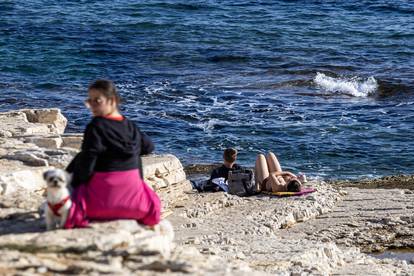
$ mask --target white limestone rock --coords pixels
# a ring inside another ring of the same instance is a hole
[[[16,151],[6,155],[2,157],[3,159],[14,160],[22,161],[26,165],[35,167],[42,166],[49,166],[49,164],[47,160],[48,158],[46,155],[41,152],[37,151],[33,151],[27,150],[29,151]]]
[[[0,137],[17,137],[31,135],[40,135],[59,134],[63,133],[68,121],[61,113],[59,109],[25,109],[6,112],[0,112]]]
[[[15,248],[22,251],[47,252],[85,252],[92,250],[103,252],[121,253],[126,251],[130,254],[145,254],[152,253],[169,255],[172,248],[173,241],[171,236],[156,231],[140,225],[134,220],[118,220],[114,221],[101,223],[93,223],[90,228],[49,231],[37,233],[13,234],[3,235],[0,241],[0,248]]]
[[[39,134],[50,134],[51,132],[50,128],[45,124],[37,124],[29,122],[25,113],[21,111],[13,111],[9,112],[4,112],[0,113],[0,129],[3,131],[0,133],[0,137],[12,137],[28,135]]]
[[[4,137],[8,138],[13,136],[12,132],[5,130],[0,130],[0,137]]]
[[[80,150],[83,139],[83,134],[79,133],[66,133],[68,134],[64,134],[60,137],[62,138],[63,142],[61,146],[64,147],[72,148]]]
[[[63,143],[63,139],[59,136],[52,136],[50,137],[29,137],[24,140],[27,143],[32,143],[38,146],[39,147],[52,149],[56,149],[61,147]]]
[[[143,173],[146,182],[152,186],[156,190],[170,186],[176,183],[180,183],[186,180],[186,175],[180,161],[175,156],[170,154],[164,155],[150,155],[142,157]]]
[[[51,126],[51,132],[58,134],[63,134],[67,124],[67,120],[61,113],[60,109],[54,108],[49,109],[26,109],[20,110],[25,113],[29,122],[33,123],[37,123],[44,124]]]
[[[191,184],[186,178],[186,175],[180,161],[173,155],[167,154],[165,155],[152,155],[142,156],[142,163],[144,178],[145,182],[148,184],[157,192],[161,199],[162,203],[164,209],[168,209],[172,203],[185,199],[187,196],[186,192],[188,192],[192,189]]]
[[[19,189],[23,189],[27,191],[33,191],[44,187],[43,173],[48,167],[36,167],[36,168],[19,165],[19,169],[14,169],[10,166],[8,171],[0,171],[0,194],[4,195],[11,194],[15,192]]]
[[[13,186],[20,187],[40,187],[44,185],[41,175],[44,170],[49,166],[59,168],[65,168],[77,152],[78,150],[61,148],[62,149],[44,149],[40,148],[30,149],[31,148],[22,149],[25,144],[20,142],[13,145],[13,148],[1,152],[0,165],[4,170],[0,169],[0,182],[4,193]],[[153,174],[144,180],[154,188],[160,196],[163,203],[165,209],[173,202],[181,199],[186,196],[185,192],[191,190],[191,185],[186,178],[181,164],[177,158],[173,155],[157,156],[152,156],[144,157],[144,169],[148,173]],[[157,172],[162,171],[166,171],[171,163],[175,166],[168,174],[162,175]],[[149,167],[146,167],[146,161],[150,162]],[[35,169],[39,166],[39,170]],[[158,185],[161,181],[162,185]]]

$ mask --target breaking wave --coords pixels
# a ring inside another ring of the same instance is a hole
[[[367,97],[375,94],[378,88],[378,84],[375,78],[371,77],[364,79],[358,77],[346,78],[339,78],[330,77],[318,72],[313,80],[316,85],[323,90],[329,92],[341,94],[348,95],[356,97]]]

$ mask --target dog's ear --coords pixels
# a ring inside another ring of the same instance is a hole
[[[50,172],[50,170],[48,170],[44,172],[43,175],[43,179],[46,180],[47,180],[47,178]]]

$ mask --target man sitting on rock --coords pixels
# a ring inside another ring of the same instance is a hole
[[[202,191],[216,192],[219,191],[226,191],[226,189],[223,185],[228,179],[228,175],[230,171],[241,170],[241,166],[235,163],[237,158],[237,150],[233,148],[228,148],[224,150],[223,157],[223,165],[213,170],[209,179],[202,188]]]

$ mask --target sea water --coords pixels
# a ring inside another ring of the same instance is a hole
[[[12,109],[58,107],[69,120],[68,131],[81,133],[91,116],[83,104],[88,84],[97,78],[108,78],[115,82],[123,99],[122,112],[153,138],[158,153],[176,154],[184,164],[219,162],[226,146],[239,149],[239,164],[253,166],[257,153],[271,150],[277,154],[284,169],[329,179],[370,177],[413,172],[414,154],[414,2],[409,0],[321,1],[127,1],[62,1],[16,0],[0,2],[0,112]]]

